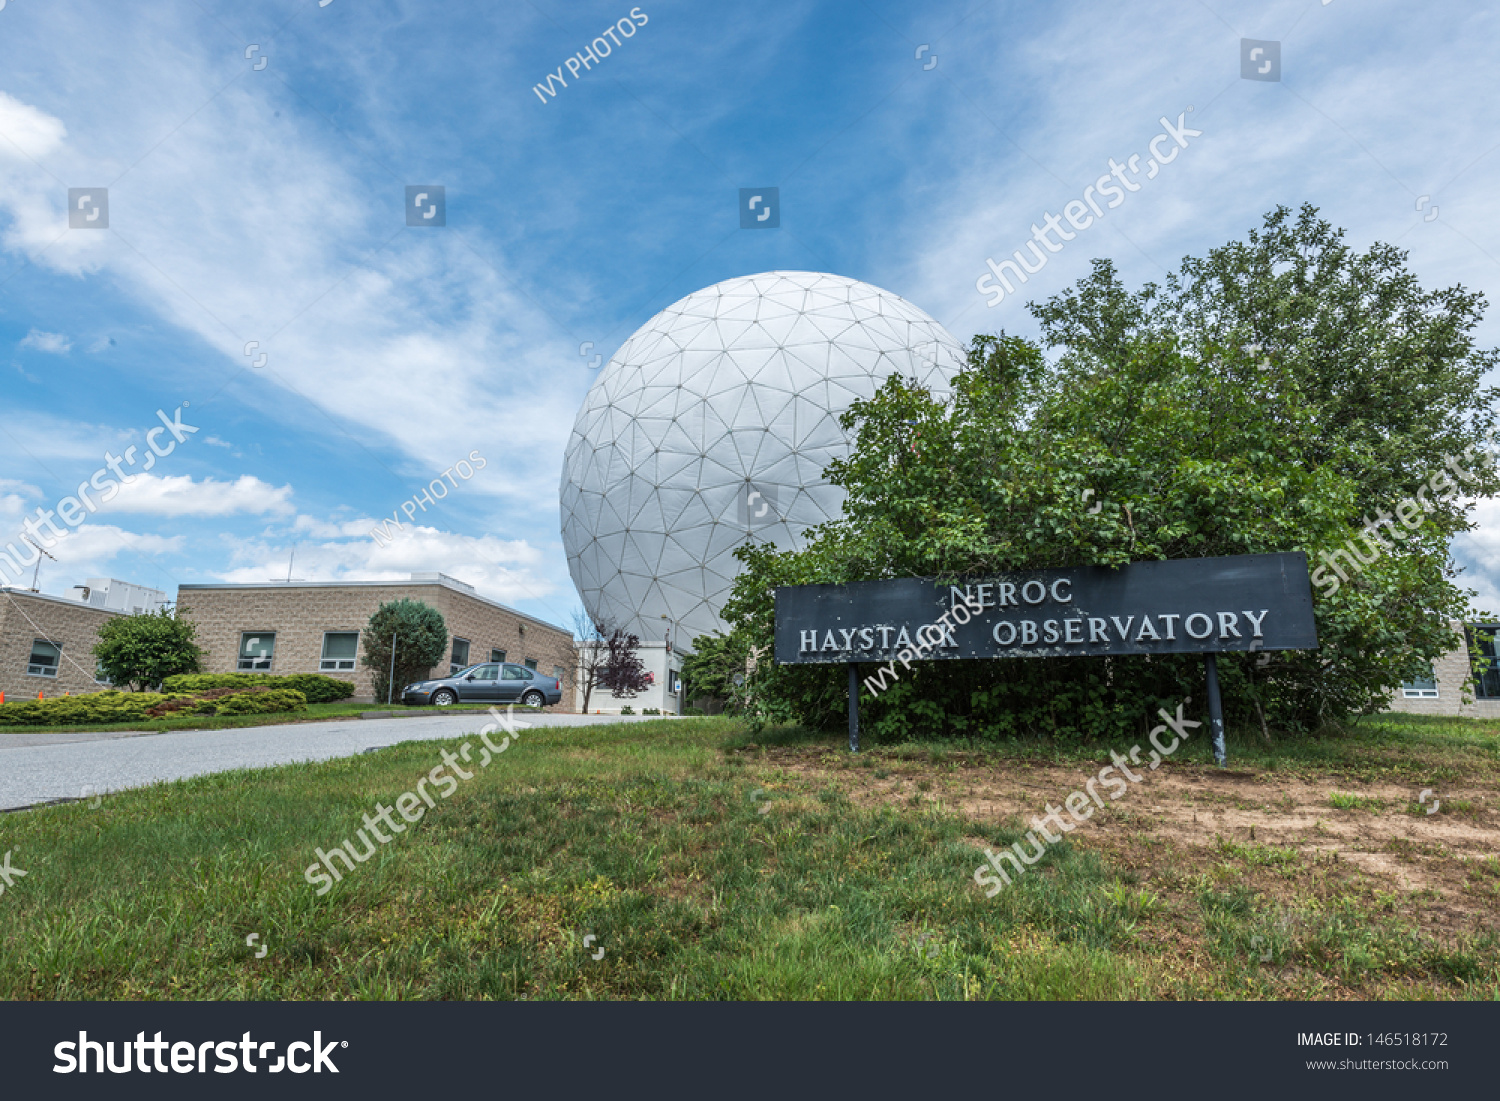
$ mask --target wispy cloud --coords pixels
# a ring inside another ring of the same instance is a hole
[[[19,347],[25,349],[33,349],[43,352],[54,354],[65,354],[72,350],[73,342],[63,334],[44,332],[34,328],[19,342]]]
[[[251,475],[243,475],[233,482],[222,482],[210,477],[199,481],[189,476],[164,476],[140,474],[128,485],[122,487],[114,498],[101,506],[101,511],[159,515],[171,517],[224,517],[236,514],[287,516],[296,511],[291,503],[292,489],[290,485],[275,487]]]
[[[546,556],[525,541],[459,534],[411,524],[392,541],[381,546],[367,534],[376,521],[365,519],[330,524],[299,516],[294,528],[319,540],[259,539],[236,548],[236,566],[217,575],[222,581],[253,582],[283,578],[295,552],[294,576],[309,581],[365,580],[406,580],[413,572],[442,572],[473,585],[483,595],[508,604],[527,602],[547,608],[555,620],[565,618],[573,596],[545,575]]]

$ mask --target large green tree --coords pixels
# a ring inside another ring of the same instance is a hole
[[[426,678],[433,667],[442,663],[448,651],[448,637],[444,616],[435,608],[418,600],[400,599],[381,604],[371,616],[364,631],[361,664],[372,671],[374,697],[377,702],[391,699],[406,685]],[[391,674],[393,644],[394,648],[394,678]]]
[[[815,530],[801,553],[749,545],[739,552],[746,566],[723,613],[749,646],[771,645],[774,586],[917,575],[954,579],[1005,570],[1304,549],[1315,567],[1319,552],[1339,549],[1459,456],[1475,474],[1466,495],[1490,496],[1500,488],[1495,466],[1472,463],[1494,428],[1496,391],[1480,384],[1498,358],[1472,341],[1485,302],[1461,287],[1425,292],[1390,245],[1357,252],[1310,206],[1296,213],[1280,207],[1243,241],[1185,260],[1179,275],[1131,293],[1105,260],[1072,289],[1032,308],[1055,359],[1019,337],[976,337],[948,401],[893,375],[871,401],[854,403],[843,422],[856,437],[850,456],[825,472],[848,493],[842,517]],[[1219,660],[1229,721],[1269,721],[1284,730],[1306,730],[1381,706],[1391,690],[1454,644],[1446,620],[1465,614],[1468,595],[1455,584],[1448,542],[1473,526],[1460,495],[1431,507],[1419,528],[1333,591],[1314,591],[1322,650],[1286,655],[1237,655]],[[918,730],[989,736],[1036,733],[1101,737],[1140,731],[1155,707],[1204,691],[1201,657],[919,662],[866,710],[877,737],[899,737]],[[848,707],[843,668],[771,666],[760,679],[758,695],[770,719],[837,724]]]
[[[693,653],[684,658],[682,670],[685,699],[699,706],[698,701],[713,702],[727,713],[736,714],[743,710],[747,692],[745,688],[748,648],[742,636],[717,634],[698,636],[693,641]],[[740,683],[734,682],[737,675]]]
[[[203,652],[196,642],[196,626],[192,621],[164,607],[155,611],[113,618],[99,628],[98,641],[93,650],[99,666],[113,685],[129,687],[133,691],[158,691],[166,678],[180,674],[200,672]]]

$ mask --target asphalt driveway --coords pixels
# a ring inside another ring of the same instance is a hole
[[[0,810],[10,810],[61,799],[85,798],[118,790],[235,769],[271,767],[295,762],[327,760],[405,741],[447,739],[478,731],[490,719],[482,712],[443,714],[435,711],[431,716],[348,720],[153,734],[140,732],[85,733],[43,729],[0,735]],[[661,721],[657,718],[544,713],[515,716],[534,727],[592,725],[620,722]]]

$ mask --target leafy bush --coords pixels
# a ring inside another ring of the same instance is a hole
[[[0,704],[0,725],[62,726],[135,722],[171,715],[228,715],[293,712],[306,710],[306,697],[299,691],[261,686],[246,686],[213,690],[195,695],[109,691],[82,695]]]
[[[229,697],[219,704],[216,713],[221,716],[230,715],[297,712],[307,710],[307,700],[302,692],[290,689],[267,689],[263,691],[241,692]]]
[[[624,705],[620,710],[619,715],[634,715],[635,713],[633,708],[628,705]]]
[[[445,620],[439,611],[421,601],[406,598],[381,604],[371,616],[362,635],[361,665],[371,670],[375,701],[380,702],[392,700],[396,689],[427,678],[434,667],[445,667],[439,675],[445,675],[449,643]],[[394,684],[391,676],[393,639],[395,643]]]
[[[98,629],[98,642],[93,651],[101,668],[112,683],[143,691],[160,689],[164,679],[177,674],[193,673],[199,670],[203,651],[196,643],[196,628],[191,620],[162,608],[156,611],[112,618]]]
[[[224,714],[221,706],[231,696],[254,693],[269,693],[277,690],[267,686],[248,686],[219,688],[182,696],[171,696],[161,703],[149,708],[146,713],[148,717],[155,718],[168,714],[183,712],[191,714],[209,715]]]
[[[321,703],[332,702],[351,697],[355,687],[347,681],[319,674],[220,673],[216,674],[188,674],[167,678],[162,687],[166,692],[204,695],[209,689],[263,687],[294,690],[303,694],[307,703]]]
[[[71,725],[87,723],[109,723],[137,721],[147,718],[147,709],[170,698],[159,693],[123,693],[115,689],[100,693],[0,704],[0,725]]]

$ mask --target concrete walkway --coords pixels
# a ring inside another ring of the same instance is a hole
[[[437,711],[417,718],[360,719],[165,733],[127,732],[88,733],[45,729],[0,735],[0,810],[10,810],[61,799],[76,799],[166,781],[237,769],[271,767],[295,762],[328,760],[406,741],[448,739],[476,732],[489,720],[485,712],[443,714]],[[517,719],[534,727],[593,725],[622,722],[655,721],[658,717],[515,713]]]

